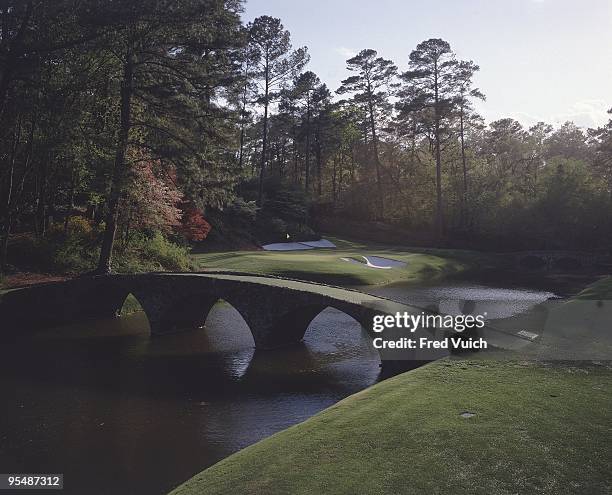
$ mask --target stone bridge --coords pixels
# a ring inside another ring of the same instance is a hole
[[[568,251],[556,251],[535,250],[522,252],[504,253],[500,255],[511,259],[514,267],[523,269],[538,270],[577,270],[585,268],[591,268],[605,264],[610,264],[611,260],[609,256],[603,253]]]
[[[320,312],[329,307],[342,311],[357,321],[372,335],[372,317],[378,314],[393,314],[397,312],[422,313],[421,309],[348,289],[299,281],[246,274],[218,273],[154,273],[144,274],[83,277],[64,282],[42,284],[5,293],[0,300],[0,321],[5,332],[15,335],[29,329],[38,329],[92,319],[118,316],[127,296],[131,294],[137,298],[148,318],[152,336],[156,336],[201,327],[214,304],[221,299],[231,304],[243,317],[250,329],[257,349],[273,349],[301,341],[310,323]],[[418,361],[431,359],[431,352],[411,351],[407,358],[406,351],[388,351],[381,352],[381,361],[411,360]],[[439,340],[430,331],[420,330],[411,336]],[[386,331],[376,337],[394,338],[391,332]]]

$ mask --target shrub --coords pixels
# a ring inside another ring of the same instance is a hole
[[[263,244],[275,242],[283,242],[287,241],[288,227],[287,223],[283,219],[272,217],[263,217],[258,220],[258,228],[257,237]]]
[[[134,234],[128,245],[119,245],[113,260],[113,270],[122,273],[130,273],[152,271],[188,271],[193,269],[188,249],[172,242],[158,231],[149,236],[140,233]]]
[[[68,227],[65,232],[63,223],[53,225],[48,231],[46,237],[38,239],[32,235],[23,234],[12,239],[9,245],[9,262],[21,269],[55,273],[75,274],[92,270],[96,265],[99,253],[98,240],[99,232],[83,217],[72,217],[68,223]]]
[[[202,241],[207,237],[211,229],[211,225],[207,222],[202,213],[196,206],[190,203],[184,203],[182,207],[183,212],[182,216],[181,223],[176,229],[183,237],[189,241]]]
[[[21,269],[55,273],[76,274],[92,271],[97,265],[100,249],[101,231],[81,217],[75,217],[69,221],[68,228],[65,234],[63,225],[51,228],[46,238],[38,239],[30,235],[22,235],[12,241],[9,250],[9,262]],[[149,271],[185,271],[193,269],[187,248],[174,243],[158,232],[150,235],[135,233],[127,245],[116,241],[113,259],[113,270],[122,273],[129,273]]]
[[[88,239],[91,239],[94,233],[94,229],[90,221],[85,218],[81,216],[73,216],[69,218],[67,226],[67,230],[71,235]]]
[[[306,197],[303,191],[297,189],[285,188],[280,188],[274,191],[271,191],[263,206],[262,212],[265,215],[279,218],[288,222],[299,224],[305,224],[308,220],[308,207]]]

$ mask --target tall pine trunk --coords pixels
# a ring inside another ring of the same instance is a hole
[[[371,100],[368,104],[369,108],[370,124],[371,128],[373,149],[376,174],[377,198],[377,219],[381,220],[384,216],[384,202],[381,177],[381,166],[379,157],[378,142],[376,129],[376,125],[373,106]]]
[[[316,142],[316,149],[317,171],[317,194],[319,198],[322,196],[322,151],[320,131],[317,127]]]
[[[305,189],[306,193],[310,193],[310,154],[311,150],[310,141],[310,100],[308,100],[307,105],[307,111],[306,134],[306,139],[305,162]]]
[[[435,150],[436,172],[436,203],[435,230],[436,240],[441,241],[444,235],[443,214],[441,164],[440,119],[438,76],[438,66],[436,62],[434,70],[434,74],[435,120]]]
[[[245,83],[243,89],[242,101],[241,122],[241,126],[239,146],[239,168],[241,171],[243,167],[244,157],[244,152],[245,130],[246,124],[245,126],[246,111],[248,95],[248,69],[245,73]]]
[[[463,182],[463,187],[461,205],[461,224],[462,228],[465,228],[467,224],[467,217],[468,191],[467,168],[467,160],[465,150],[464,127],[464,111],[463,106],[461,106],[460,117],[460,130],[461,152],[462,160]]]
[[[113,168],[111,186],[108,203],[108,210],[106,218],[106,223],[97,271],[101,274],[111,274],[112,257],[116,234],[120,200],[123,192],[126,168],[125,160],[131,123],[131,102],[133,87],[133,69],[134,64],[132,52],[128,50],[123,70],[123,80],[121,85],[120,104],[120,128],[118,134],[117,144]]]
[[[268,123],[269,92],[269,65],[266,57],[265,82],[265,92],[264,111],[263,126],[262,147],[259,182],[259,188],[257,205],[261,206],[263,201],[264,179],[264,175],[267,155]]]

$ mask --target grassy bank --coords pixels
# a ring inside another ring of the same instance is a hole
[[[533,363],[443,360],[383,382],[350,397],[303,423],[275,435],[231,456],[198,475],[174,491],[172,495],[221,494],[355,494],[510,494],[514,493],[547,494],[603,494],[612,491],[610,411],[612,407],[612,368],[602,366],[549,366]],[[465,411],[475,413],[473,417],[462,417]]]
[[[193,255],[194,260],[201,270],[228,270],[273,275],[339,285],[378,285],[399,282],[416,282],[421,283],[460,273],[482,263],[483,255],[462,251],[448,250],[408,251],[405,247],[365,244],[327,237],[336,244],[337,249],[328,249],[280,252],[276,251],[249,251],[199,254]],[[350,258],[359,259],[362,255],[379,256],[405,262],[405,266],[388,269],[375,269],[362,264],[350,263],[341,258]],[[486,258],[485,263],[492,262]]]
[[[608,276],[600,279],[587,287],[577,295],[574,299],[581,300],[608,300],[612,299],[612,276]]]

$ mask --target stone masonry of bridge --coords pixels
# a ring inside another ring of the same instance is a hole
[[[156,336],[201,327],[214,304],[221,299],[231,304],[243,317],[250,329],[257,349],[274,349],[301,341],[310,323],[320,312],[329,307],[342,311],[357,321],[371,334],[373,316],[377,314],[394,314],[398,312],[420,313],[421,309],[359,292],[326,285],[263,276],[223,273],[152,273],[144,274],[83,277],[64,282],[50,283],[9,291],[0,298],[0,321],[7,332],[15,334],[33,328],[38,329],[98,318],[107,318],[117,316],[127,296],[131,293],[138,299],[148,319],[152,335]],[[430,360],[431,352],[412,351],[408,357],[405,351],[384,350],[383,361],[406,360]],[[439,340],[431,332],[423,331],[411,336]],[[389,339],[397,338],[396,332],[390,331],[384,336]]]

